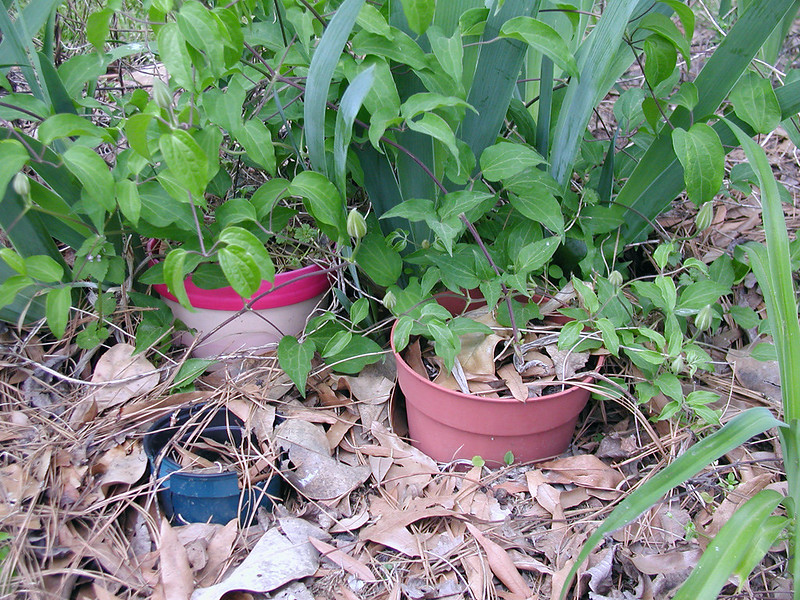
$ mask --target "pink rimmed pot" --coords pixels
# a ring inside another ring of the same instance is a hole
[[[175,316],[196,332],[201,340],[194,349],[194,355],[203,359],[278,343],[284,335],[296,335],[302,331],[309,316],[331,287],[328,275],[317,264],[299,269],[276,275],[274,283],[264,281],[256,293],[249,299],[244,299],[231,287],[204,289],[196,286],[188,276],[185,285],[190,303],[195,310],[191,311],[180,305],[177,298],[169,292],[166,285],[160,284],[152,286],[169,306]],[[237,315],[247,302],[274,288],[275,290],[258,299],[249,310]],[[179,342],[189,345],[195,337],[189,332],[181,332]],[[206,335],[224,323],[222,327],[210,335]]]
[[[395,349],[393,339],[396,322],[392,329],[392,348],[396,360],[398,383],[405,398],[409,435],[412,445],[439,462],[447,462],[457,459],[470,459],[479,455],[488,465],[501,466],[508,451],[512,451],[515,461],[524,462],[539,461],[562,454],[570,445],[579,415],[586,405],[590,395],[589,389],[579,385],[568,386],[560,392],[529,399],[523,402],[512,398],[489,398],[452,390],[439,386],[412,369]],[[447,295],[436,299],[455,316],[465,310],[481,307],[485,302],[452,295]],[[593,377],[585,377],[580,384],[591,384]],[[604,356],[598,356],[596,368],[600,368]]]

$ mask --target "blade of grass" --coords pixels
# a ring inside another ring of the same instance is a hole
[[[615,2],[608,5],[599,21],[577,54],[580,79],[570,81],[556,124],[551,145],[550,171],[554,178],[563,186],[569,178],[582,136],[596,105],[596,98],[606,84],[607,73],[614,64],[615,52],[610,50],[619,48],[622,41],[630,18],[638,2]]]
[[[717,598],[719,593],[739,564],[747,555],[753,541],[762,531],[762,527],[772,512],[780,503],[784,496],[773,490],[762,490],[741,506],[723,526],[708,546],[689,577],[672,600],[712,600]]]
[[[768,409],[761,407],[750,409],[733,418],[722,428],[695,444],[668,466],[641,485],[619,504],[613,512],[603,520],[593,534],[588,539],[567,576],[565,586],[560,598],[565,597],[569,584],[579,568],[589,555],[600,543],[606,535],[632,522],[645,511],[651,507],[667,492],[695,475],[712,462],[756,435],[783,424],[771,414]]]
[[[328,24],[312,57],[306,82],[304,114],[305,127],[310,160],[313,168],[328,177],[328,171],[324,144],[326,104],[332,78],[339,58],[350,33],[355,25],[356,19],[364,0],[345,0],[337,10],[335,15]]]
[[[771,331],[775,342],[781,378],[781,387],[785,419],[790,423],[800,417],[800,324],[798,320],[798,310],[791,269],[789,241],[783,209],[776,182],[764,150],[736,125],[729,121],[728,124],[738,139],[758,179],[761,191],[762,217],[766,240],[766,247],[747,244],[746,249],[766,302]]]

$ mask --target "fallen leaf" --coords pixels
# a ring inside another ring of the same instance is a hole
[[[238,519],[233,519],[223,527],[217,530],[215,534],[211,537],[206,549],[207,555],[207,562],[203,570],[198,576],[198,585],[209,585],[214,583],[222,573],[225,563],[230,559],[232,550],[238,531]]]
[[[134,354],[136,350],[134,346],[127,344],[116,344],[102,355],[96,365],[91,379],[92,383],[103,383],[131,379],[125,382],[113,383],[94,388],[84,401],[95,401],[100,412],[108,408],[149,392],[157,386],[160,378],[153,365],[145,358],[144,353]]]
[[[509,363],[499,368],[497,371],[498,376],[503,379],[512,395],[516,400],[521,401],[527,400],[529,393],[528,387],[524,384],[521,376],[513,365]]]
[[[584,487],[599,490],[609,490],[614,493],[614,497],[618,496],[617,488],[624,480],[624,476],[616,470],[608,466],[595,456],[587,454],[563,458],[538,464],[537,466],[544,472],[548,483],[555,484],[573,484]]]
[[[324,557],[330,560],[345,570],[363,581],[369,583],[377,581],[369,567],[362,562],[329,544],[309,536],[308,540]]]
[[[574,377],[576,373],[586,365],[589,359],[589,353],[582,353],[574,352],[569,349],[559,350],[556,343],[545,347],[547,352],[553,360],[556,377],[562,382]]]
[[[777,361],[759,361],[752,357],[750,351],[746,349],[730,349],[726,356],[726,361],[731,365],[736,379],[744,388],[761,393],[773,403],[779,405],[781,401],[781,391],[779,366]]]
[[[121,484],[132,485],[141,479],[147,469],[147,459],[140,440],[130,440],[124,443],[114,447],[104,453],[95,464],[92,470],[93,474],[101,473],[100,484],[104,490],[114,484]]]
[[[664,553],[647,555],[638,555],[630,557],[631,561],[638,570],[648,575],[656,575],[674,573],[681,573],[687,570],[694,568],[702,555],[702,551],[699,547],[684,551],[673,551]]]
[[[265,593],[280,587],[289,582],[313,575],[318,567],[316,552],[310,544],[295,544],[279,532],[275,527],[264,534],[241,564],[225,579],[221,583],[208,587],[197,589],[192,595],[192,600],[218,600],[230,592],[239,591],[254,593]]]
[[[484,536],[475,526],[470,523],[466,523],[467,528],[483,549],[486,554],[489,565],[495,576],[513,593],[523,598],[528,598],[535,595],[524,580],[515,566],[512,560],[504,549]]]
[[[164,590],[165,600],[188,600],[194,589],[193,575],[185,548],[180,542],[176,533],[165,517],[161,522],[159,546],[159,552],[161,563],[161,580]]]

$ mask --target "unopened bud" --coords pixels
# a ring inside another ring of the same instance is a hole
[[[619,271],[615,270],[608,274],[608,280],[611,285],[617,288],[621,287],[623,283],[623,276]]]
[[[671,368],[672,372],[677,375],[681,373],[684,369],[685,363],[683,356],[679,355],[672,361]]]
[[[357,240],[361,239],[367,232],[367,223],[363,216],[356,209],[352,209],[348,215],[346,225],[347,232],[349,236]]]
[[[165,109],[169,109],[172,105],[172,96],[163,81],[155,77],[152,83],[152,95],[153,99],[160,108]]]
[[[695,317],[695,326],[701,331],[709,329],[712,325],[714,314],[713,306],[709,304],[702,308]]]
[[[13,179],[12,187],[17,194],[22,197],[26,198],[30,195],[31,189],[30,182],[27,176],[23,172],[18,172]]]
[[[383,300],[383,304],[389,311],[393,310],[397,303],[397,299],[391,290],[390,290],[385,293]]]
[[[695,219],[695,227],[698,232],[704,231],[706,229],[710,226],[713,219],[713,206],[711,201],[706,201],[700,208]]]

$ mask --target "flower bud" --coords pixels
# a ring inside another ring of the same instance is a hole
[[[684,359],[682,355],[678,355],[671,363],[671,368],[672,372],[676,375],[680,374],[684,370],[685,363]]]
[[[367,232],[367,223],[363,216],[355,209],[352,209],[348,215],[346,225],[347,232],[349,236],[357,240],[361,239]]]
[[[702,308],[695,317],[695,326],[701,331],[709,329],[713,323],[714,311],[713,306],[709,304]]]
[[[384,306],[389,310],[393,310],[397,303],[397,299],[391,290],[390,290],[385,293],[382,303],[383,302]]]
[[[695,219],[695,227],[698,232],[704,231],[706,229],[710,226],[713,219],[713,206],[711,201],[706,201],[700,208]]]
[[[31,189],[30,182],[27,176],[23,172],[18,172],[13,179],[12,187],[17,194],[22,197],[26,198],[30,195]]]
[[[608,274],[608,280],[614,287],[619,288],[623,283],[623,276],[619,271],[615,270]]]
[[[166,85],[163,81],[157,78],[154,78],[152,84],[152,95],[153,99],[159,107],[165,110],[171,108],[173,99]]]

